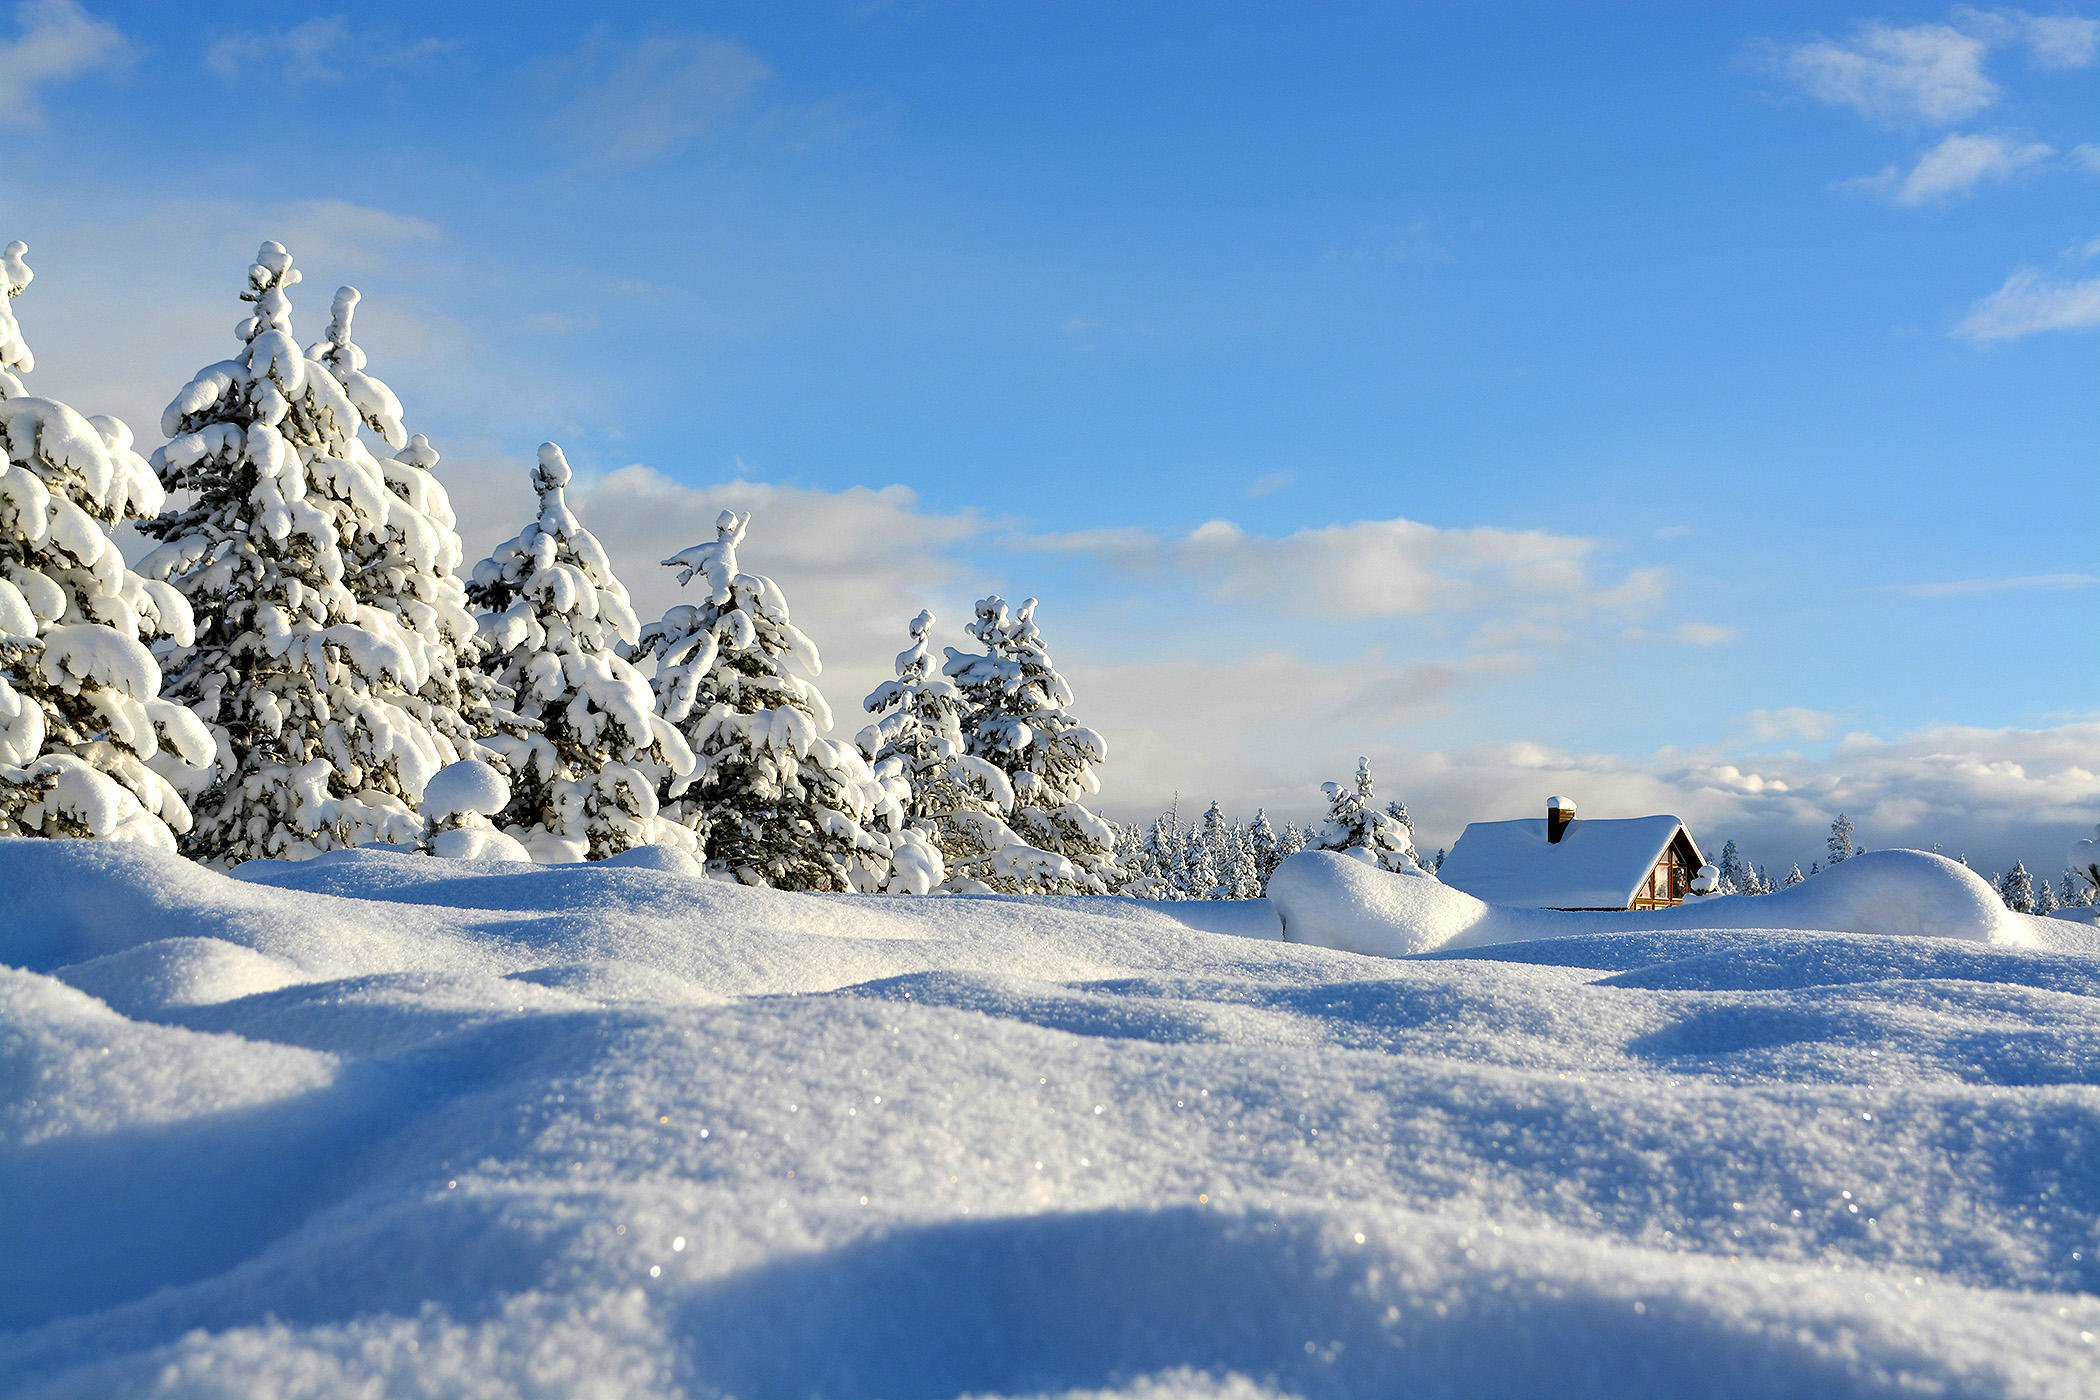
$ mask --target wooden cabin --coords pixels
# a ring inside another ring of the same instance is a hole
[[[1548,800],[1546,817],[1468,824],[1437,873],[1442,882],[1494,905],[1560,910],[1617,910],[1662,908],[1682,904],[1704,860],[1685,825],[1675,816],[1661,815],[1614,819],[1577,819],[1575,804],[1557,796]]]

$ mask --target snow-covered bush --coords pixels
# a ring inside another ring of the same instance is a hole
[[[450,859],[530,861],[532,855],[524,845],[495,826],[494,820],[510,802],[510,785],[499,770],[487,762],[464,758],[441,769],[426,783],[422,811],[429,825],[426,847],[431,854]]]
[[[676,606],[643,632],[629,654],[637,664],[651,663],[658,715],[690,746],[695,762],[691,784],[665,792],[668,813],[698,835],[711,873],[745,883],[797,890],[874,892],[885,888],[903,812],[898,796],[883,786],[858,747],[826,736],[833,716],[814,682],[822,667],[816,647],[792,622],[784,595],[771,579],[741,572],[736,554],[748,528],[749,515],[724,510],[717,522],[717,536],[662,561],[678,570],[681,586],[704,576],[706,591],[699,603]],[[907,886],[924,876],[926,851],[913,850]]]
[[[112,527],[153,516],[163,504],[162,487],[133,447],[130,429],[112,418],[86,419],[63,403],[28,395],[20,378],[34,363],[11,304],[32,280],[24,244],[15,241],[0,254],[0,490],[0,834],[137,840],[169,850],[192,820],[175,787],[151,765],[156,759],[191,769],[211,762],[212,738],[187,708],[160,697],[162,673],[148,646],[160,638],[191,640],[191,610],[176,590],[130,572],[110,534]]]
[[[543,863],[600,858],[639,846],[660,843],[690,851],[694,844],[690,831],[659,814],[659,786],[678,787],[692,771],[693,755],[676,729],[656,715],[649,684],[618,650],[639,632],[628,597],[600,543],[568,508],[565,492],[572,472],[559,446],[542,444],[532,479],[540,507],[535,520],[476,567],[466,595],[482,613],[479,630],[488,647],[480,664],[508,692],[527,731],[494,735],[486,742],[502,756],[512,790],[497,822]]]
[[[953,681],[935,672],[929,644],[934,615],[923,610],[910,622],[911,643],[897,658],[895,679],[882,683],[866,699],[864,707],[878,718],[860,732],[857,742],[883,780],[900,780],[908,828],[924,833],[939,851],[946,873],[940,888],[955,892],[1019,892],[1038,887],[1043,881],[1072,877],[1065,858],[1027,845],[1006,822],[1016,795],[1004,771],[966,751],[961,728],[962,699]]]
[[[1418,862],[1409,826],[1391,811],[1375,806],[1375,792],[1368,757],[1360,758],[1353,787],[1331,781],[1322,786],[1330,802],[1329,817],[1308,848],[1341,852],[1390,872],[1428,875]]]
[[[1094,767],[1106,759],[1106,741],[1071,717],[1072,691],[1051,660],[1033,619],[1036,600],[1027,598],[1011,615],[1003,598],[980,599],[968,630],[985,649],[979,654],[948,649],[944,673],[956,681],[964,706],[962,725],[967,752],[999,768],[1010,780],[1016,797],[1008,824],[1030,846],[1062,857],[1072,869],[1039,879],[1032,888],[1046,893],[1106,893],[1120,889],[1125,878],[1115,856],[1117,829],[1088,809],[1081,799],[1100,790]]]
[[[196,823],[182,845],[199,860],[226,865],[253,858],[293,859],[370,840],[412,845],[422,834],[415,804],[444,759],[428,728],[401,703],[427,680],[419,651],[393,617],[360,603],[346,583],[342,544],[386,529],[393,497],[357,434],[360,418],[337,380],[292,339],[287,288],[300,279],[282,245],[263,243],[241,296],[254,311],[236,330],[243,346],[235,358],[203,369],[170,403],[161,425],[170,440],[153,458],[162,485],[186,501],[142,526],[160,544],[141,567],[180,590],[195,617],[194,642],[166,651],[167,695],[191,707],[212,731],[218,757],[209,785],[190,802]]]

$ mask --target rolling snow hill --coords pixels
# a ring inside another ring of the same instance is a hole
[[[1785,894],[1648,916],[1498,911],[1437,885],[1331,857],[1299,857],[1265,903],[1158,905],[1103,899],[805,896],[703,882],[655,851],[581,867],[479,864],[361,851],[219,875],[157,852],[84,842],[0,842],[0,1393],[21,1396],[799,1396],[900,1400],[971,1395],[1494,1396],[2091,1396],[2100,1365],[2100,935],[2067,923],[2005,915],[1958,866],[1900,852],[1859,859]]]

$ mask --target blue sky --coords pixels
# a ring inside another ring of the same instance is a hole
[[[2100,805],[2092,501],[2100,278],[2100,26],[2072,12],[1906,6],[766,4],[632,8],[598,23],[558,6],[364,6],[342,15],[33,1],[0,10],[0,236],[27,239],[40,280],[19,306],[46,392],[129,419],[150,447],[159,407],[192,369],[227,352],[241,270],[261,237],[283,238],[306,271],[301,328],[317,335],[335,281],[364,290],[360,340],[441,451],[474,549],[515,529],[531,448],[551,436],[586,473],[585,508],[645,606],[672,601],[654,563],[727,502],[758,509],[746,566],[775,575],[827,655],[830,700],[848,715],[927,604],[955,642],[976,592],[1040,595],[1046,634],[1111,748],[1104,807],[1139,818],[1172,794],[1303,817],[1364,752],[1433,844],[1564,790],[1596,815],[1668,809],[1784,868],[1843,805],[1869,844],[1929,843],[2054,866]]]

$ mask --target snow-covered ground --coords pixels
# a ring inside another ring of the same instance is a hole
[[[60,841],[0,841],[0,1392],[10,1395],[807,1396],[891,1400],[989,1394],[1412,1396],[2092,1396],[2100,1381],[2100,934],[2066,923],[2004,915],[1932,857],[1862,858],[1786,894],[1655,915],[1521,915],[1335,857],[1300,857],[1268,903],[1155,906],[1105,899],[805,896],[703,882],[655,852],[584,866],[527,868],[355,851],[223,876],[153,851]],[[1437,952],[1396,960],[1298,942]]]

